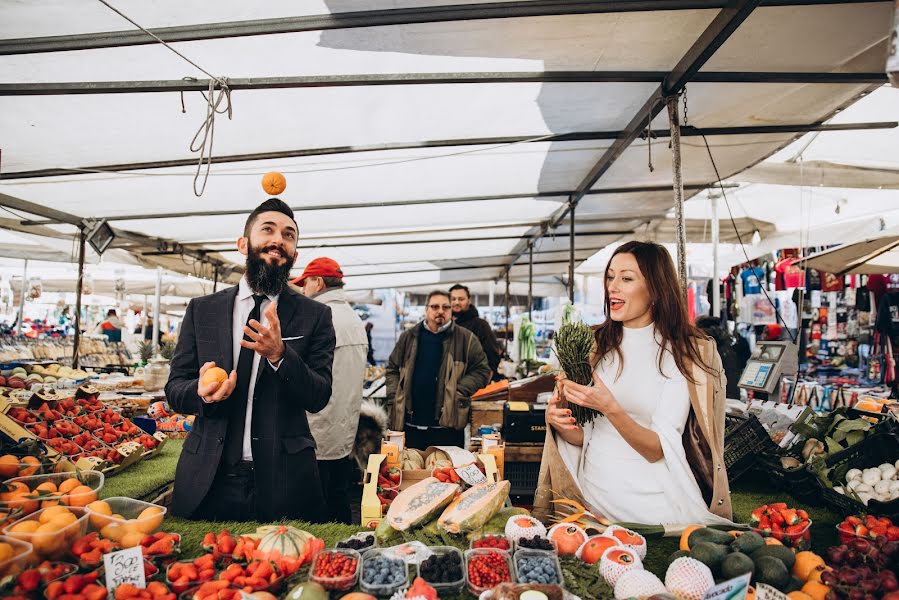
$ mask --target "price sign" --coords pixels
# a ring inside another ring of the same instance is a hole
[[[483,483],[487,483],[487,480],[485,476],[476,465],[472,463],[463,467],[456,468],[455,470],[458,476],[470,486],[472,486]]]
[[[123,550],[109,553],[104,555],[105,576],[107,588],[114,591],[120,584],[129,583],[141,589],[146,587],[143,556],[141,546],[137,546]]]
[[[703,600],[742,600],[746,599],[751,577],[748,573],[736,578],[726,581],[714,586],[705,593]]]

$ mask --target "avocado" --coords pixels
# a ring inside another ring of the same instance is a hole
[[[702,542],[708,542],[718,544],[729,544],[735,540],[731,534],[708,527],[703,527],[692,532],[687,540],[691,550],[695,544]]]
[[[772,586],[779,590],[784,589],[790,581],[791,577],[789,571],[781,560],[772,556],[761,556],[755,563],[756,568],[755,575],[755,579],[756,583],[764,583]]]
[[[710,568],[713,573],[718,573],[721,565],[728,554],[728,549],[726,546],[709,542],[697,542],[691,549],[690,553],[693,558],[701,562]]]
[[[292,589],[286,596],[289,600],[328,600],[328,592],[320,584],[313,582],[302,582]]]
[[[731,549],[749,555],[766,545],[763,537],[757,533],[751,531],[742,534],[735,540],[731,544]]]
[[[785,546],[779,545],[765,545],[752,553],[751,556],[754,562],[763,556],[773,556],[781,560],[788,570],[792,570],[795,563],[795,555],[793,551]]]
[[[667,564],[666,568],[673,562],[677,559],[683,557],[691,557],[691,552],[683,550],[678,550],[673,553],[668,557]]]
[[[786,594],[796,591],[800,591],[804,585],[806,583],[799,578],[794,576],[791,576],[790,580],[785,587],[783,591]]]
[[[721,571],[722,577],[726,580],[732,579],[746,573],[754,574],[755,570],[755,564],[749,556],[740,552],[734,552],[725,557],[721,565]]]

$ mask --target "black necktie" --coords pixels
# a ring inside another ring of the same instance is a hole
[[[241,345],[237,366],[237,381],[235,389],[229,398],[233,398],[226,438],[226,446],[224,456],[227,465],[234,466],[243,459],[243,441],[249,388],[252,370],[254,351]],[[253,295],[254,305],[247,320],[247,326],[250,320],[260,321],[260,307],[266,297],[262,295]],[[252,342],[253,340],[244,334],[243,339]]]

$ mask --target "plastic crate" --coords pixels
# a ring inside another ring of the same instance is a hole
[[[763,451],[773,452],[776,448],[768,433],[754,415],[746,416],[726,416],[724,451],[724,458],[729,480],[732,483],[752,467],[757,460],[757,455]]]
[[[802,464],[798,467],[790,469],[784,468],[781,463],[780,459],[787,456],[795,458],[803,463],[801,451],[792,449],[780,455],[761,455],[753,468],[764,473],[766,477],[776,489],[786,492],[802,503],[812,506],[820,506],[822,502],[815,480],[815,476]]]
[[[540,463],[536,462],[506,462],[504,466],[504,477],[511,483],[510,495],[527,496],[533,496],[536,491],[539,475]]]
[[[831,473],[838,467],[863,469],[877,466],[885,462],[894,463],[899,455],[899,436],[889,433],[876,433],[857,444],[828,458],[825,463]],[[871,499],[866,506],[848,495],[840,494],[827,487],[816,477],[815,479],[825,504],[841,515],[850,515],[866,513],[889,518],[895,522],[899,521],[899,499],[888,502],[881,502]],[[832,485],[841,485],[846,482],[831,480]]]

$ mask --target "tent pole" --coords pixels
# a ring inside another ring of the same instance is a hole
[[[155,289],[154,308],[154,314],[155,318],[153,330],[153,343],[157,353],[159,352],[160,334],[162,324],[160,308],[161,300],[161,291],[162,271],[162,267],[157,267],[157,277]]]
[[[714,316],[720,319],[721,313],[719,267],[720,226],[718,208],[718,195],[715,191],[710,191],[709,196],[711,202],[712,216],[712,229],[711,233],[712,239],[713,263],[712,307]]]
[[[21,334],[24,317],[24,310],[25,306],[28,269],[28,259],[24,259],[24,263],[22,280],[21,291],[19,317],[18,315],[16,330],[16,336],[20,336]]]
[[[493,315],[495,306],[495,288],[496,284],[495,280],[490,280],[488,286],[489,308],[489,316],[488,320],[492,327],[494,324],[494,319]]]
[[[148,295],[144,294],[143,310],[142,329],[142,333],[145,337],[147,327],[149,322],[149,308]],[[146,339],[146,337],[143,338]]]
[[[686,237],[684,207],[684,192],[682,174],[679,113],[678,109],[679,95],[672,95],[667,98],[667,104],[671,134],[672,166],[676,221],[677,262],[682,294],[686,298],[687,277],[686,254]]]
[[[574,304],[575,290],[574,285],[575,245],[575,226],[576,220],[575,215],[576,205],[573,200],[569,202],[570,210],[570,224],[569,247],[569,299],[572,305]]]
[[[78,276],[76,286],[75,326],[72,368],[77,369],[79,366],[79,361],[81,334],[81,316],[84,268],[86,245],[86,233],[82,228],[79,237],[79,255]]]
[[[216,293],[217,291],[218,280],[219,272],[217,267],[214,267],[214,280],[213,293]]]
[[[528,286],[528,316],[530,320],[532,320],[533,288],[533,242],[529,246],[529,263]]]
[[[510,277],[509,270],[506,270],[505,277],[505,333],[504,337],[506,354],[508,354],[509,348],[509,332],[510,310]]]

